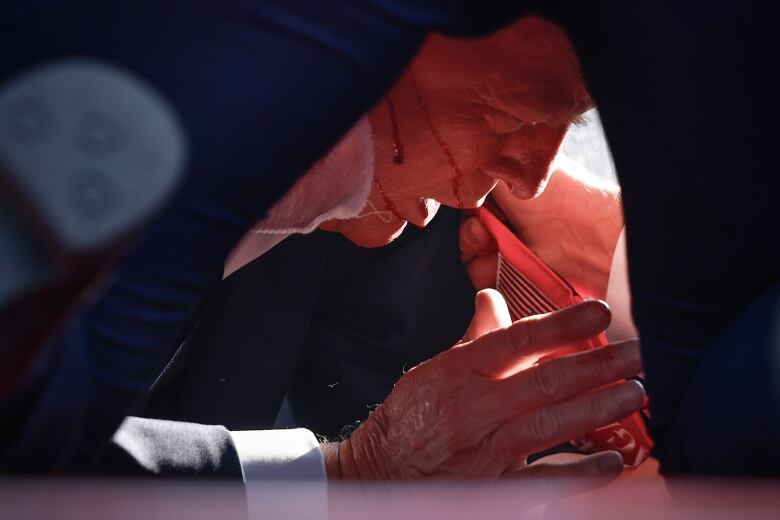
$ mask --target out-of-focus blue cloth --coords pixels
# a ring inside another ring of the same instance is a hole
[[[718,414],[726,421],[739,415],[736,410],[725,410],[713,387],[732,378],[735,362],[747,371],[772,348],[762,331],[775,319],[762,313],[764,321],[738,335],[720,336],[741,314],[760,311],[751,305],[780,280],[780,242],[777,237],[780,178],[777,174],[776,129],[779,84],[773,71],[777,61],[772,52],[779,15],[775,3],[760,0],[712,5],[609,2],[579,2],[560,9],[558,16],[571,33],[600,113],[622,187],[626,224],[629,274],[635,322],[640,332],[656,449],[663,472],[700,472],[714,468],[684,454],[690,449],[680,431],[697,431],[708,438],[707,446],[720,446],[743,459],[739,466],[731,466],[730,456],[713,451],[713,463],[724,473],[780,473],[778,452],[767,452],[757,438],[771,439],[770,432],[745,432],[735,438],[726,434],[729,429],[698,425],[703,416]],[[780,408],[770,395],[759,396],[755,388],[739,388],[742,412],[780,422]],[[780,374],[763,371],[755,374],[767,388],[766,378],[778,379]],[[741,353],[728,362],[721,348]],[[706,363],[708,379],[696,376]]]
[[[153,85],[177,109],[190,144],[189,168],[181,193],[117,270],[117,277],[107,294],[78,317],[60,341],[37,403],[10,447],[5,445],[0,462],[4,467],[34,470],[81,467],[92,459],[144,393],[184,337],[219,280],[228,251],[264,212],[389,86],[433,27],[456,33],[480,33],[512,20],[516,7],[505,7],[502,2],[276,1],[240,0],[192,0],[185,2],[12,0],[0,6],[0,82],[30,67],[62,58],[81,57],[103,60],[133,72]]]
[[[667,443],[673,451],[668,458],[676,466],[671,469],[713,475],[739,475],[744,474],[777,476],[780,457],[780,421],[777,416],[780,405],[780,316],[780,282],[744,308],[711,346],[706,356],[694,371],[680,405],[680,415],[684,420],[677,421],[667,433]]]

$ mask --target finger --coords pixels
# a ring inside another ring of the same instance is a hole
[[[494,387],[497,394],[484,409],[484,413],[493,420],[504,420],[522,411],[530,410],[537,407],[562,402],[613,382],[637,375],[642,369],[641,355],[638,340],[627,340],[603,347],[558,358],[530,368],[501,381]],[[511,404],[501,397],[505,395],[518,396]]]
[[[511,325],[511,320],[507,306],[502,296],[496,291],[492,289],[486,289],[477,293],[475,299],[475,311],[470,325],[464,336],[463,341],[470,341],[479,337],[491,331]]]
[[[623,458],[618,452],[608,451],[587,456],[579,455],[576,460],[563,463],[549,463],[539,462],[519,470],[509,471],[502,476],[502,480],[517,479],[541,481],[535,494],[540,503],[572,496],[602,487],[621,475],[623,470]],[[557,484],[549,481],[563,481]]]
[[[553,457],[546,457],[538,462],[518,470],[508,470],[501,478],[522,479],[563,479],[574,478],[579,479],[583,478],[598,479],[609,481],[619,476],[624,468],[624,461],[622,455],[616,451],[606,451],[590,455],[566,454],[570,456],[566,462],[547,462]]]
[[[498,258],[497,254],[493,254],[488,256],[479,256],[470,261],[466,266],[466,269],[473,286],[477,290],[496,287],[497,266]]]
[[[497,451],[494,460],[510,462],[517,459],[518,454],[527,454],[537,452],[584,435],[595,429],[615,422],[640,409],[643,403],[645,394],[641,385],[634,381],[627,381],[620,384],[601,389],[558,404],[537,408],[529,412],[519,415],[503,424],[493,435],[493,446]]]
[[[484,256],[489,255],[496,251],[496,244],[493,237],[477,217],[470,217],[462,222],[460,227],[459,238],[462,261],[468,262],[476,256]]]
[[[505,328],[496,330],[478,338],[463,346],[459,355],[463,356],[462,361],[466,363],[473,369],[487,376],[500,377],[516,368],[518,364],[527,363],[530,356],[537,358],[558,348],[589,339],[601,332],[608,326],[610,319],[609,309],[604,302],[592,300],[574,305],[552,313],[530,317],[520,320]]]

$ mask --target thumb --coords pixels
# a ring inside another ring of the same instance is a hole
[[[469,327],[464,336],[463,341],[471,341],[487,333],[497,329],[507,327],[512,323],[507,306],[503,297],[499,292],[493,289],[484,289],[477,293],[475,299],[475,309],[473,317]]]

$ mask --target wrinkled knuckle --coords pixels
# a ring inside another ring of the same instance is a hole
[[[614,399],[602,397],[603,398],[595,398],[591,399],[588,409],[590,416],[600,421],[606,420],[613,415],[617,407]]]
[[[613,361],[609,352],[603,350],[598,352],[597,352],[592,361],[592,369],[594,380],[597,384],[609,383],[615,379]]]
[[[561,368],[557,363],[552,362],[547,364],[536,367],[532,369],[533,384],[537,394],[543,401],[552,402],[556,401],[563,384],[563,374]]]
[[[526,326],[516,326],[509,329],[509,334],[503,335],[506,350],[513,354],[518,356],[522,355],[528,346],[532,344],[533,328]]]
[[[544,442],[558,435],[560,431],[560,421],[557,413],[550,409],[541,409],[531,415],[528,426],[531,438],[537,442]]]

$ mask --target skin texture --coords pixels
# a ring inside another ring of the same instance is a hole
[[[578,164],[559,156],[546,190],[538,197],[531,200],[521,200],[513,197],[506,185],[500,182],[492,193],[495,201],[510,221],[523,242],[577,290],[580,295],[601,299],[606,297],[609,277],[615,249],[623,224],[622,209],[618,187],[605,183],[589,175]],[[463,222],[460,233],[460,244],[462,255],[472,282],[478,290],[495,286],[497,258],[495,242],[476,217],[470,217]]]
[[[517,198],[531,198],[543,191],[553,161],[570,123],[592,105],[571,46],[562,31],[554,25],[537,18],[526,18],[489,37],[477,40],[462,40],[433,35],[387,96],[370,114],[374,140],[375,176],[368,204],[356,219],[325,222],[323,229],[339,231],[359,245],[373,247],[384,245],[400,234],[408,221],[422,227],[432,219],[440,204],[468,208],[479,206],[498,180],[504,180]],[[401,164],[395,160],[399,142],[404,151]],[[396,123],[398,140],[394,135],[393,115]]]
[[[609,324],[609,311],[601,302],[590,302],[549,315],[511,323],[504,299],[494,290],[477,293],[475,317],[464,339],[451,349],[404,374],[389,397],[347,441],[322,445],[329,479],[402,480],[433,479],[484,479],[534,477],[595,477],[594,486],[618,476],[622,469],[622,456],[612,451],[580,458],[574,462],[526,464],[527,456],[571,439],[630,414],[641,406],[645,395],[639,386],[629,382],[602,389],[605,385],[641,371],[637,342],[627,342],[533,366],[537,358],[565,345],[598,334]],[[322,228],[339,231],[362,246],[381,246],[399,235],[408,221],[421,227],[431,221],[440,203],[463,208],[478,207],[499,179],[506,183],[513,196],[529,200],[545,188],[552,163],[570,122],[592,105],[569,43],[557,27],[530,17],[484,40],[466,41],[433,36],[387,97],[370,113],[374,148],[374,177],[368,203],[358,218],[326,222]],[[403,161],[396,161],[398,148],[403,148]]]
[[[554,313],[525,319],[512,324],[503,298],[494,290],[485,290],[477,294],[474,320],[462,341],[447,351],[415,367],[400,378],[389,398],[343,443],[323,449],[330,478],[371,480],[468,479],[518,478],[527,473],[568,476],[589,473],[614,477],[620,473],[619,454],[599,454],[572,464],[537,468],[525,465],[526,456],[589,432],[596,427],[624,417],[643,406],[644,392],[636,382],[625,382],[602,389],[607,384],[640,372],[641,363],[637,341],[632,340],[561,358],[534,367],[537,358],[569,343],[594,336],[608,326],[610,314],[606,305],[598,301],[588,301]]]
[[[504,299],[493,289],[477,293],[474,319],[462,342],[403,375],[387,399],[345,442],[322,445],[329,478],[370,480],[507,479],[529,476],[599,476],[603,481],[618,476],[623,468],[619,453],[601,453],[564,464],[526,465],[528,456],[626,416],[643,406],[644,390],[632,381],[604,387],[642,371],[638,343],[632,340],[557,359],[536,367],[533,363],[542,356],[568,344],[594,336],[606,328],[611,316],[605,304],[593,300],[555,313],[511,323]],[[381,246],[399,235],[408,221],[422,227],[431,220],[440,203],[462,208],[478,207],[500,179],[506,183],[505,193],[524,200],[538,196],[544,189],[557,151],[570,123],[592,105],[570,45],[557,26],[529,17],[490,37],[477,41],[455,40],[433,35],[390,93],[369,115],[374,135],[375,177],[367,206],[358,218],[324,223],[323,228],[340,232],[361,246]],[[538,232],[527,228],[527,239],[533,243],[554,230],[542,222],[561,210],[573,184],[562,182],[544,204],[529,206],[524,214],[513,215],[542,226]],[[597,273],[567,273],[583,284],[592,275],[600,293],[607,290],[601,256],[595,261]],[[547,253],[563,264],[581,261],[579,248],[551,247]],[[596,199],[586,198],[582,209],[571,212],[574,219],[586,215]],[[490,254],[476,248],[469,259]],[[568,238],[579,236],[579,230],[568,229]]]

